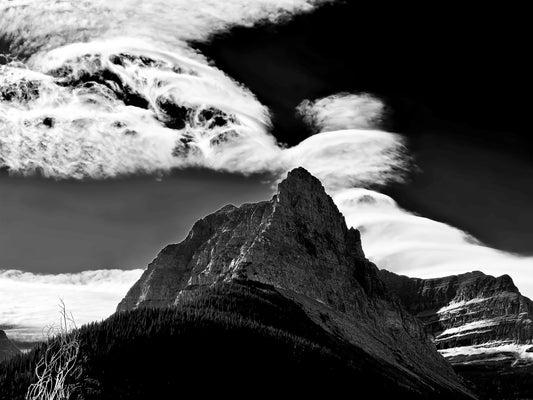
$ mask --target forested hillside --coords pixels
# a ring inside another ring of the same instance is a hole
[[[363,352],[327,334],[309,319],[299,307],[268,286],[231,283],[191,291],[176,307],[160,309],[141,309],[116,314],[107,320],[82,327],[80,331],[81,351],[79,360],[84,370],[82,386],[78,392],[78,399],[100,400],[107,399],[168,399],[168,393],[181,393],[192,390],[205,394],[230,394],[236,397],[248,397],[260,393],[303,393],[334,392],[350,388],[360,394],[372,391],[374,396],[403,395],[413,398],[420,398],[395,384],[398,373],[378,364]],[[22,400],[26,389],[34,378],[32,368],[42,355],[44,345],[24,356],[19,356],[0,367],[0,398]]]

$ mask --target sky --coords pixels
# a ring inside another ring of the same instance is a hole
[[[497,276],[508,272],[526,295],[533,296],[533,235],[532,184],[533,162],[529,121],[527,35],[520,13],[486,9],[486,16],[452,8],[423,14],[404,5],[386,10],[354,2],[309,0],[151,1],[126,0],[118,4],[98,0],[53,2],[0,0],[0,50],[6,53],[0,61],[0,242],[0,323],[16,340],[35,340],[42,327],[55,317],[58,297],[64,297],[82,323],[106,317],[162,246],[182,239],[194,221],[229,203],[238,204],[270,198],[277,182],[293,167],[303,166],[320,179],[345,216],[348,224],[361,230],[365,253],[380,267],[412,276],[433,277],[478,270]],[[512,28],[498,29],[500,22],[512,18]]]
[[[196,220],[228,203],[239,205],[245,202],[255,202],[270,197],[273,186],[260,176],[248,177],[213,172],[205,170],[190,170],[185,172],[176,171],[172,174],[158,179],[148,176],[99,181],[52,180],[40,178],[19,178],[4,176],[0,178],[0,264],[0,268],[18,269],[38,273],[60,273],[99,269],[131,269],[144,268],[166,244],[182,241]]]
[[[254,202],[269,198],[273,189],[267,178],[262,176],[246,177],[203,170],[189,170],[184,172],[177,171],[163,178],[143,176],[101,181],[52,180],[40,178],[0,177],[0,300],[0,329],[5,329],[21,348],[28,348],[35,341],[42,340],[42,328],[57,323],[59,300],[63,300],[79,325],[104,318],[113,313],[117,305],[142,272],[165,245],[182,241],[195,221],[227,204],[239,205],[245,202]]]

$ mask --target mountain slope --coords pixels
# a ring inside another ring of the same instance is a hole
[[[411,378],[398,369],[380,362],[363,351],[326,332],[310,319],[298,304],[288,299],[270,286],[251,282],[241,283],[232,282],[200,287],[191,291],[175,306],[159,308],[141,308],[116,314],[105,321],[82,327],[79,332],[81,356],[79,360],[84,369],[84,380],[76,394],[87,400],[136,400],[172,398],[172,394],[182,397],[184,392],[195,391],[203,397],[210,395],[219,397],[248,398],[257,393],[274,396],[288,395],[316,397],[318,393],[334,397],[355,389],[358,398],[402,398],[415,399],[428,398],[407,387],[397,385],[398,381],[405,382]],[[0,365],[0,399],[23,400],[25,389],[34,379],[34,366],[47,346],[39,346],[25,357],[16,358],[6,365]],[[448,398],[449,393],[435,393],[436,398]]]
[[[307,317],[329,337],[335,338],[351,348],[363,352],[385,371],[396,371],[398,391],[408,389],[414,396],[453,397],[470,396],[450,367],[437,352],[420,323],[402,308],[380,279],[378,269],[364,257],[359,232],[348,228],[343,217],[318,180],[301,168],[289,172],[286,180],[280,183],[278,191],[272,200],[240,207],[227,206],[197,222],[185,240],[180,243],[164,248],[118,306],[117,311],[174,306],[179,306],[198,290],[223,284],[258,284],[267,286],[302,309]]]
[[[500,398],[527,398],[533,396],[533,383],[523,377],[533,373],[533,302],[521,294],[509,276],[492,277],[476,271],[459,275],[432,279],[420,279],[397,275],[383,269],[380,274],[384,282],[399,298],[405,307],[422,321],[440,351],[462,375],[477,383],[477,387],[489,397]]]
[[[484,343],[491,343],[486,349],[487,357],[496,352],[489,350],[495,348],[498,343],[502,345],[510,344],[523,345],[529,348],[533,341],[533,302],[521,294],[508,275],[497,277],[488,276],[478,271],[449,277],[430,279],[420,279],[401,276],[382,270],[381,276],[391,290],[397,294],[406,308],[423,321],[428,332],[434,335],[436,344],[439,349],[449,349],[442,352],[449,355],[452,361],[461,354],[459,350],[454,351],[450,349],[468,346],[474,352]],[[530,358],[525,354],[521,354],[525,359]]]
[[[20,353],[20,351],[9,339],[6,334],[3,330],[0,330],[0,362],[1,362],[10,358]]]

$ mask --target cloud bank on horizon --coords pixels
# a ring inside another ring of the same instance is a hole
[[[402,210],[393,199],[379,192],[379,187],[393,181],[402,181],[409,170],[410,161],[402,136],[379,129],[385,107],[381,101],[369,94],[338,93],[322,99],[305,100],[295,111],[317,132],[294,147],[286,148],[270,135],[270,113],[249,90],[220,71],[189,46],[187,42],[206,40],[212,35],[237,25],[248,26],[264,20],[277,21],[298,13],[307,12],[323,2],[310,0],[152,1],[129,0],[113,3],[97,0],[78,2],[65,0],[51,3],[34,0],[0,0],[0,34],[9,44],[9,63],[0,66],[0,167],[21,175],[41,174],[51,178],[100,179],[135,173],[164,173],[174,168],[197,166],[238,173],[269,172],[279,178],[294,167],[303,166],[320,179],[346,217],[348,224],[361,229],[365,252],[378,266],[411,276],[435,277],[479,269],[493,275],[510,274],[524,294],[533,296],[532,258],[513,255],[486,247],[459,229]],[[139,272],[100,272],[89,280],[86,273],[64,277],[14,274],[8,271],[0,273],[0,297],[7,311],[0,315],[0,323],[31,326],[32,335],[38,325],[55,320],[57,299],[60,295],[81,322],[103,318],[110,314]],[[18,337],[29,337],[29,332],[18,331]],[[22,301],[16,293],[29,293]]]
[[[141,276],[143,270],[106,270],[86,271],[74,274],[36,274],[15,270],[0,270],[0,324],[11,338],[22,342],[43,341],[43,329],[58,321],[60,298],[64,301],[68,311],[72,313],[78,326],[87,323],[100,320],[112,314],[115,310],[116,306],[136,280]]]

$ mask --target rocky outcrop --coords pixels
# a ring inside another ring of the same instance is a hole
[[[438,348],[454,362],[471,362],[474,358],[479,361],[485,359],[502,358],[502,353],[508,353],[512,359],[533,360],[528,350],[533,348],[533,302],[521,294],[508,275],[497,277],[488,276],[478,271],[459,275],[433,279],[420,279],[400,276],[382,269],[381,277],[390,289],[398,296],[405,307],[424,322],[426,329],[433,337]]]
[[[9,339],[6,334],[3,330],[0,330],[0,362],[1,362],[10,358],[20,353],[20,351]]]
[[[472,388],[482,399],[512,399],[533,398],[533,382],[530,378],[533,371],[533,304],[527,297],[522,296],[510,277],[506,275],[498,277],[489,276],[477,271],[443,278],[427,279],[410,278],[382,270],[380,275],[391,291],[395,293],[406,308],[423,322],[428,333],[432,336],[439,351],[454,367],[457,372],[472,383]]]
[[[285,297],[297,303],[314,322],[331,335],[361,349],[385,365],[402,372],[405,380],[397,384],[408,386],[421,393],[436,393],[444,391],[470,397],[449,365],[438,353],[426,334],[421,323],[407,312],[389,291],[381,279],[377,267],[364,257],[359,231],[347,228],[344,218],[318,180],[301,168],[289,172],[287,179],[280,183],[277,194],[269,201],[237,207],[227,206],[197,222],[183,242],[165,247],[154,260],[118,306],[117,311],[124,311],[144,307],[163,307],[179,304],[195,289],[234,282],[253,282],[271,287]]]

